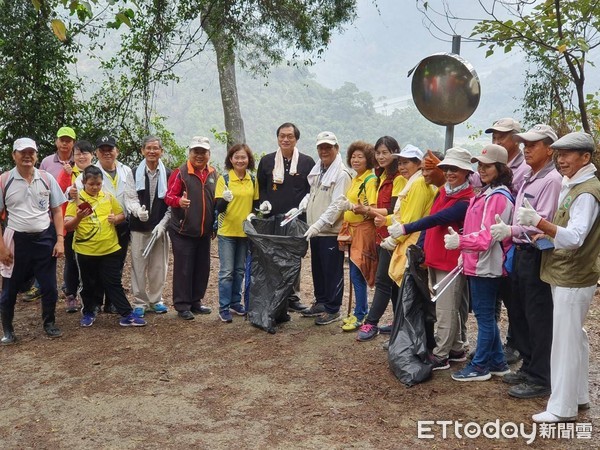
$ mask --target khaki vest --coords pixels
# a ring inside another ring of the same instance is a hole
[[[327,209],[333,201],[333,184],[329,187],[325,187],[320,183],[316,186],[311,186],[309,201],[309,207],[307,207],[307,222],[310,226],[315,223]],[[321,236],[337,236],[342,226],[343,220],[343,212],[333,225],[326,225],[319,234]],[[348,177],[348,181],[353,177],[345,167],[341,169]]]
[[[576,249],[570,250],[563,249],[543,252],[541,267],[541,280],[555,286],[576,288],[593,286],[597,283],[600,273],[600,216],[598,216],[582,246]],[[595,177],[571,188],[559,206],[552,221],[556,226],[566,227],[570,218],[569,211],[574,200],[582,193],[588,193],[592,195],[600,202],[600,181]]]

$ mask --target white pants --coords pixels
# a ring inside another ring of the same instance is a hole
[[[134,307],[148,307],[162,301],[162,293],[166,281],[168,262],[169,239],[166,231],[155,243],[146,259],[142,255],[152,236],[151,232],[143,232],[131,231],[131,284],[133,299],[132,303]]]
[[[551,395],[548,402],[547,411],[557,416],[564,417],[576,417],[578,412],[578,404],[589,403],[589,346],[588,337],[583,325],[596,289],[596,285],[583,288],[570,288],[555,286],[551,286],[554,306],[553,313],[553,337],[551,353]]]

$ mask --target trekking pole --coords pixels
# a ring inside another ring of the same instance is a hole
[[[457,278],[461,275],[462,271],[462,266],[458,266],[456,268],[440,281],[440,283],[436,284],[433,289],[436,290],[437,288],[442,282],[447,280],[447,282],[444,286],[440,291],[436,293],[436,295],[431,298],[431,302],[436,302],[438,298],[448,287],[454,283]],[[451,278],[448,280],[449,276]]]

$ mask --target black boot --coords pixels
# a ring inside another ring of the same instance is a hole
[[[13,322],[14,313],[5,311],[0,313],[3,330],[4,334],[0,342],[3,345],[9,345],[15,343],[16,339],[12,322]]]
[[[54,304],[50,306],[42,305],[42,310],[43,326],[44,330],[49,338],[57,338],[62,336],[62,333],[55,323],[55,306]]]

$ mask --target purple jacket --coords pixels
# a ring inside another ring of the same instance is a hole
[[[497,191],[504,190],[507,194],[510,190],[505,186],[499,186],[494,188],[488,187],[471,200],[464,222],[463,234],[459,239],[459,247],[463,257],[464,275],[483,277],[499,277],[508,275],[503,267],[505,255],[512,245],[512,239],[509,237],[500,243],[494,242],[490,232],[491,225],[495,224],[495,214],[499,215],[505,223],[511,223],[514,205],[504,194]]]
[[[525,175],[523,184],[520,189],[516,197],[515,204],[517,208],[521,206],[525,197],[537,212],[544,218],[551,221],[553,219],[558,203],[558,199],[561,188],[562,177],[556,169],[553,161],[550,161],[547,165],[535,174],[531,170]],[[521,236],[525,231],[530,237],[543,232],[534,227],[525,227],[517,224],[516,215],[513,218],[511,230],[512,232],[513,242],[520,244],[528,242]]]

